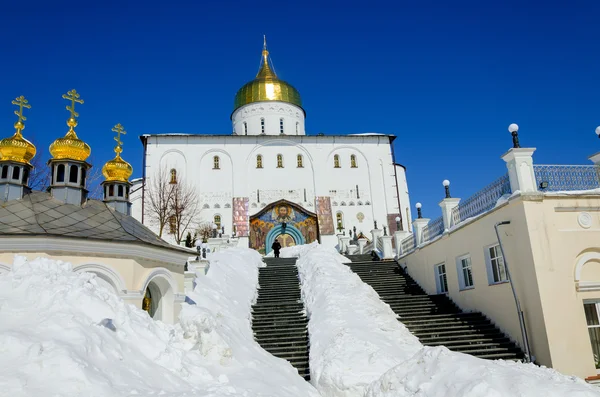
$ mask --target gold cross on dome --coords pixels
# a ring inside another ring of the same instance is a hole
[[[28,104],[28,100],[23,96],[19,96],[21,97],[18,97],[14,100],[12,102],[13,105],[19,106],[19,110],[15,110],[13,113],[19,117],[18,123],[22,123],[22,122],[27,120],[25,116],[23,116],[23,108],[31,109],[31,105]]]
[[[84,103],[83,99],[78,99],[80,98],[80,94],[74,89],[67,92],[68,93],[62,95],[63,98],[71,101],[71,106],[67,106],[66,109],[71,112],[71,118],[79,117],[79,115],[75,110],[75,103],[83,104]]]
[[[124,136],[126,133],[123,126],[119,123],[113,127],[112,130],[112,131],[117,133],[117,135],[114,139],[119,147],[122,146],[123,142],[120,140],[120,136],[123,134]]]

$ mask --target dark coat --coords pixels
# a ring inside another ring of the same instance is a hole
[[[281,248],[281,244],[277,241],[275,241],[272,246],[271,248],[276,252],[279,252]]]

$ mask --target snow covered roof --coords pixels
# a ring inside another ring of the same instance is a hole
[[[89,200],[82,206],[66,204],[53,198],[49,193],[36,191],[26,195],[21,199],[5,202],[0,208],[0,237],[5,236],[27,235],[36,236],[42,235],[125,242],[136,242],[190,254],[190,250],[174,246],[157,237],[151,230],[132,217],[113,210],[100,200]]]

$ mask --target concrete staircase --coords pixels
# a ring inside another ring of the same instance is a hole
[[[307,326],[307,321],[300,293],[300,287],[295,258],[263,258],[267,266],[259,269],[259,290],[257,302],[252,308],[253,316],[252,325],[256,341],[266,350],[276,356],[287,360],[297,369],[300,376],[310,381],[309,362],[309,344]]]
[[[366,256],[346,256],[354,262],[349,264],[350,268],[361,277],[364,282],[372,286],[383,301],[389,304],[394,312],[400,316],[400,320],[424,345],[433,346],[443,345],[451,350],[468,354],[481,358],[490,359],[520,360],[525,356],[520,349],[481,313],[464,313],[445,295],[427,295],[415,281],[394,262],[380,262],[365,260]]]

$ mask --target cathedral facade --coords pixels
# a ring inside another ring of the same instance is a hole
[[[334,246],[338,243],[337,234],[361,234],[368,238],[376,223],[379,228],[386,227],[389,234],[397,230],[410,230],[411,218],[409,197],[404,167],[396,163],[393,145],[395,136],[381,134],[323,135],[307,135],[305,131],[305,114],[299,92],[290,84],[278,78],[271,65],[268,50],[264,47],[259,71],[255,79],[244,85],[236,94],[232,116],[233,135],[168,134],[145,135],[141,137],[144,148],[144,174],[132,187],[132,215],[151,228],[157,228],[148,220],[147,209],[150,181],[162,172],[192,185],[198,194],[201,208],[196,224],[210,222],[227,235],[237,237],[240,245],[256,249],[263,254],[269,252],[272,242],[277,239],[285,246],[309,243],[315,241]],[[162,238],[175,242],[167,231]]]

